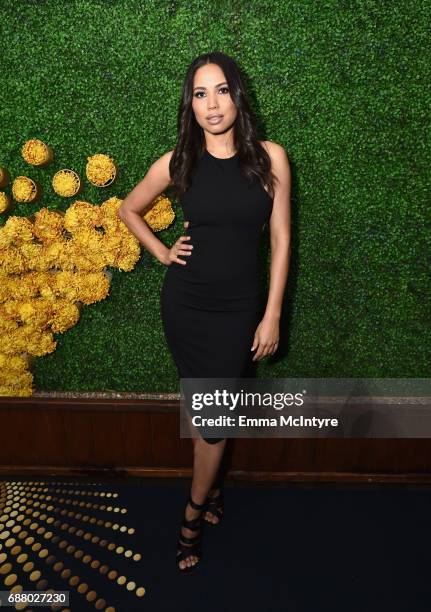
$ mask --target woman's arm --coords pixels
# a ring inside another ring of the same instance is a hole
[[[279,326],[283,297],[287,281],[290,258],[290,248],[291,238],[290,221],[291,217],[290,208],[291,176],[290,167],[287,155],[283,147],[275,143],[266,141],[267,149],[271,159],[273,172],[279,180],[274,183],[274,194],[273,207],[270,220],[271,262],[270,269],[270,284],[267,303],[264,316],[256,331],[252,349],[259,348],[253,358],[253,362],[277,351],[279,340]]]
[[[161,262],[167,264],[172,262],[167,258],[170,251],[157,237],[142,217],[143,211],[168,187],[171,182],[169,171],[169,164],[173,151],[169,151],[153,163],[144,177],[124,199],[118,211],[118,215],[143,246]]]
[[[287,155],[283,147],[275,143],[270,143],[270,153],[272,160],[272,170],[279,180],[275,185],[275,193],[270,221],[271,260],[270,271],[270,285],[265,316],[280,319],[282,303],[289,270],[291,237],[290,220],[290,204],[291,176],[290,167]]]

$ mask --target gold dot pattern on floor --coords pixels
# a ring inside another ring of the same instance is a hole
[[[27,480],[1,480],[0,485],[0,591],[19,594],[23,591],[69,592],[69,605],[52,605],[43,609],[82,612],[89,610],[102,610],[106,612],[122,612],[139,608],[138,603],[146,593],[145,586],[141,584],[139,563],[143,557],[142,551],[135,548],[139,537],[133,538],[136,530],[127,518],[128,508],[122,505],[119,493],[109,484],[98,482]],[[9,609],[30,611],[29,604],[22,602]],[[0,601],[0,608],[8,602]]]

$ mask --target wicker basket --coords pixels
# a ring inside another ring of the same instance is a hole
[[[81,181],[77,173],[70,169],[64,169],[57,171],[52,180],[52,186],[56,194],[63,197],[70,197],[74,196],[79,193],[82,189]]]
[[[11,204],[11,199],[9,195],[4,192],[0,192],[0,213],[4,213],[7,212]]]
[[[10,180],[10,178],[9,173],[7,169],[3,167],[0,167],[0,188],[2,188],[9,184]]]
[[[23,157],[26,162],[32,165],[39,166],[45,166],[52,161],[54,156],[53,151],[50,146],[38,139],[31,139],[26,142],[23,146],[21,152]]]
[[[114,181],[118,172],[117,166],[112,158],[104,154],[96,154],[87,158],[88,162],[86,166],[86,175],[91,184],[98,187],[109,187]]]
[[[19,202],[32,202],[36,200],[40,197],[41,193],[41,189],[40,185],[28,177],[22,176],[17,176],[13,182],[12,187],[12,194],[14,199]]]

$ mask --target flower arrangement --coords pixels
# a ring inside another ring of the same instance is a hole
[[[4,192],[0,192],[0,213],[6,212],[8,209],[11,203],[11,199],[10,199],[9,195]]]
[[[52,161],[53,157],[53,152],[51,148],[42,141],[38,139],[29,139],[23,146],[21,152],[23,157],[26,162],[32,165],[39,166],[43,166]]]
[[[118,216],[121,199],[112,196],[99,207],[78,199],[64,213],[43,208],[36,213],[33,218],[10,216],[0,231],[0,396],[32,396],[33,377],[29,369],[31,359],[55,351],[56,343],[53,333],[64,333],[78,322],[81,307],[104,299],[109,295],[110,275],[105,266],[111,266],[123,271],[131,271],[140,257],[140,243]],[[143,217],[155,232],[165,228],[175,218],[169,198],[158,196],[154,206]]]
[[[7,395],[22,396],[27,396],[31,395],[32,382],[33,378],[31,373],[29,370],[29,360],[26,356],[16,355],[11,356],[0,353],[0,390],[5,389]],[[13,392],[8,392],[8,389],[13,390]]]
[[[52,185],[55,192],[59,195],[63,197],[70,197],[76,195],[79,191],[81,186],[81,182],[79,177],[75,171],[68,169],[64,169],[57,171],[52,180]]]
[[[17,176],[13,182],[12,187],[12,193],[15,200],[19,202],[32,202],[37,199],[40,194],[40,189],[38,185],[31,178],[24,176]]]
[[[105,187],[111,185],[115,179],[117,170],[114,161],[108,155],[102,154],[96,154],[87,158],[88,162],[86,166],[86,174],[89,181],[94,185],[100,187]]]
[[[149,224],[153,231],[160,231],[169,227],[175,218],[175,214],[172,208],[170,200],[166,196],[160,195],[154,200],[154,204],[150,209],[143,217],[148,224]]]

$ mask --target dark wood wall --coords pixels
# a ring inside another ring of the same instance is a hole
[[[6,475],[107,474],[164,477],[190,476],[193,457],[192,440],[180,437],[178,401],[90,399],[1,398],[0,403],[0,474]],[[228,477],[240,479],[285,480],[345,480],[430,482],[431,478],[431,439],[251,439],[229,439],[224,460]]]

